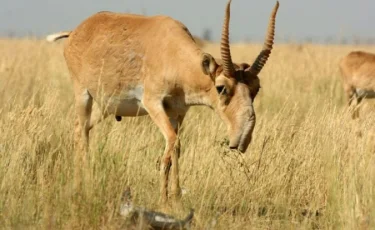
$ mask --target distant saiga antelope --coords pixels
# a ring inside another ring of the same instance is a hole
[[[349,106],[353,106],[352,111],[352,118],[354,119],[359,117],[359,105],[361,101],[365,98],[375,98],[375,54],[359,51],[351,52],[341,60],[339,65],[342,76],[343,83],[345,92],[347,96]]]
[[[252,66],[245,64],[233,64],[231,56],[229,41],[230,0],[227,5],[221,40],[221,52],[222,64],[218,64],[210,54],[202,52],[193,39],[187,28],[180,22],[165,16],[155,16],[149,17],[137,15],[102,12],[95,14],[84,21],[73,31],[49,35],[46,40],[53,41],[69,36],[65,45],[64,54],[74,87],[77,119],[75,126],[75,147],[84,152],[88,149],[89,131],[105,117],[111,114],[117,117],[126,116],[140,116],[148,114],[161,131],[166,141],[166,145],[161,164],[161,201],[166,202],[168,198],[168,178],[171,169],[171,198],[178,198],[180,194],[178,160],[180,149],[180,144],[177,133],[189,107],[196,105],[205,105],[217,112],[227,126],[230,139],[229,148],[245,152],[251,141],[256,119],[253,102],[260,88],[259,74],[270,55],[273,45],[276,15],[279,5],[278,1],[272,12],[263,49],[258,56]],[[102,113],[91,116],[93,101],[97,102]]]

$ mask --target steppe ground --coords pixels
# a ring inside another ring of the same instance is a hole
[[[185,209],[172,209],[171,213],[182,218],[191,206],[195,211],[193,229],[375,229],[375,111],[371,101],[364,103],[360,120],[352,121],[348,112],[338,69],[338,60],[350,51],[359,49],[375,52],[375,47],[276,44],[270,59],[260,76],[262,87],[255,103],[257,123],[252,144],[244,155],[229,153],[220,144],[226,136],[225,126],[212,110],[204,107],[195,107],[190,110],[183,125],[181,134],[182,154],[180,161],[181,185],[187,192],[181,200]],[[1,39],[0,47],[0,229],[119,229],[123,222],[118,213],[121,193],[126,186],[131,186],[134,197],[134,202],[138,205],[157,210],[159,193],[159,174],[155,163],[164,150],[164,138],[148,117],[136,118],[125,118],[120,124],[112,116],[92,131],[90,150],[90,166],[85,171],[86,178],[83,189],[77,193],[73,192],[73,174],[74,168],[73,159],[73,137],[74,105],[72,87],[63,56],[63,42],[51,43],[30,39],[11,40]],[[244,44],[233,44],[232,49],[235,62],[252,62],[260,50],[262,45]],[[219,57],[219,44],[207,44],[203,49]]]

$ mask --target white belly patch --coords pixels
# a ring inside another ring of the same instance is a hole
[[[375,98],[375,92],[374,90],[358,89],[357,87],[356,92],[358,96],[359,97],[374,98]]]
[[[111,114],[118,116],[138,116],[147,115],[147,111],[144,108],[142,102],[144,90],[143,85],[139,85],[132,88],[125,90],[118,95],[106,97],[106,101],[107,111]]]
[[[126,93],[125,94],[127,97],[138,100],[138,101],[142,101],[143,97],[144,90],[143,86],[136,86],[136,87],[130,90]]]

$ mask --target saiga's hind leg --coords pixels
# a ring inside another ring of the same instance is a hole
[[[356,92],[354,87],[348,85],[344,85],[344,89],[347,96],[348,104],[349,107],[352,114],[352,119],[360,118],[359,117],[359,105],[363,98],[358,96]]]
[[[94,126],[98,124],[104,120],[109,116],[109,113],[106,111],[101,111],[103,110],[98,107],[94,106],[93,109],[94,107],[90,121],[89,129],[91,130]]]
[[[356,92],[355,94],[354,98],[355,96],[354,102],[355,100],[355,105],[353,109],[353,113],[352,118],[354,119],[359,118],[360,106],[360,104],[363,99],[363,97],[358,95]]]
[[[76,85],[75,88],[75,110],[76,114],[75,127],[75,133],[74,137],[76,157],[78,157],[82,160],[86,160],[85,159],[88,153],[89,140],[90,120],[92,111],[93,99],[89,92],[84,88],[80,87]]]

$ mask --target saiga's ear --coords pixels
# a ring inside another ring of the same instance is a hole
[[[201,64],[203,72],[207,75],[210,75],[213,79],[214,77],[214,75],[218,66],[215,60],[210,54],[204,53],[202,56],[202,60]]]

